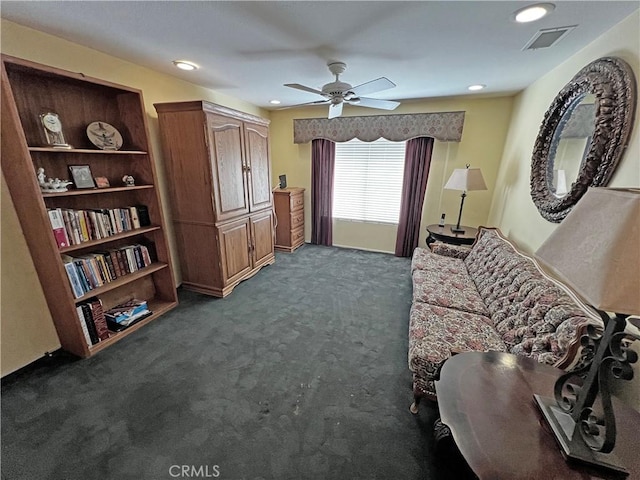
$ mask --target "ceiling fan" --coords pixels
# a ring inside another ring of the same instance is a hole
[[[346,70],[346,64],[342,62],[331,62],[327,64],[330,71],[335,77],[335,81],[326,84],[319,90],[299,84],[286,84],[283,86],[318,94],[324,97],[324,100],[306,103],[294,106],[324,104],[329,104],[329,119],[341,116],[344,103],[365,107],[392,110],[399,106],[399,102],[364,97],[360,96],[392,88],[396,86],[393,82],[384,77],[373,80],[354,87],[347,83],[340,81],[339,76]]]

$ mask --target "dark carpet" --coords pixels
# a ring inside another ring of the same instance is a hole
[[[224,300],[181,290],[179,307],[91,359],[76,360],[59,353],[2,380],[2,479],[52,479],[59,480],[209,478],[232,479],[431,479],[460,478],[455,463],[435,454],[431,426],[437,415],[436,407],[426,401],[417,417],[408,412],[412,399],[407,361],[407,332],[411,293],[410,260],[390,255],[346,249],[306,245],[293,254],[278,254],[276,262],[241,284]]]

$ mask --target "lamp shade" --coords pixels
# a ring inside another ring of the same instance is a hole
[[[603,311],[632,315],[640,314],[640,189],[590,188],[561,223],[536,252],[536,257],[562,280],[594,307]]]
[[[465,168],[463,169],[456,169],[453,171],[444,188],[446,189],[467,191],[480,190],[487,190],[487,188],[480,169],[478,168]]]

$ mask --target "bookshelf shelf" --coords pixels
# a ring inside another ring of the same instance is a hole
[[[97,240],[93,240],[79,244],[61,248],[59,250],[61,254],[66,254],[80,250],[89,249],[118,241],[124,239],[156,231],[162,228],[159,226],[150,226],[136,229],[121,233]]]
[[[149,152],[134,150],[107,150],[85,149],[67,149],[47,147],[37,147],[31,146],[27,148],[32,152],[44,152],[60,154],[75,154],[110,155],[147,155]]]
[[[111,187],[99,189],[73,190],[69,190],[65,192],[55,193],[45,192],[47,193],[42,193],[43,198],[53,198],[69,196],[88,195],[98,195],[109,194],[117,192],[123,192],[135,190],[153,189],[155,185],[136,185],[138,186],[122,187]]]
[[[90,357],[151,322],[178,304],[157,182],[157,176],[149,142],[147,116],[140,90],[2,54],[1,127],[2,168],[62,349],[81,357]],[[106,178],[114,187],[99,189],[74,189],[59,193],[42,193],[35,173],[42,167],[47,178],[70,178],[69,166],[88,165],[92,176]],[[121,332],[107,332],[100,310],[105,311],[132,299],[145,300],[153,314]],[[86,126],[95,121],[102,121],[114,126],[123,136],[123,150],[100,150],[93,147],[86,135]],[[39,115],[51,111],[60,117],[65,141],[77,148],[65,149],[48,147]],[[81,292],[88,287],[85,271],[83,288],[70,284],[76,268],[84,269],[86,260],[92,263],[93,284],[99,284],[95,276],[114,279],[76,299],[72,291]],[[107,249],[112,252],[136,250],[136,257],[131,257],[129,266],[96,259]],[[120,186],[125,175],[133,176],[137,186]],[[74,263],[62,263],[75,252]],[[70,241],[78,242],[78,237],[90,240],[69,246]],[[87,328],[95,326],[94,332],[87,333]],[[80,318],[89,315],[88,323]],[[139,256],[144,249],[146,259]],[[141,224],[148,226],[130,229]]]
[[[175,306],[172,302],[165,301],[153,298],[155,299],[147,300],[148,307],[153,313],[149,316],[120,332],[111,332],[111,336],[106,340],[100,342],[90,347],[90,350],[92,355],[106,348],[141,328],[145,325],[153,321],[171,309]]]
[[[81,303],[92,297],[101,295],[105,293],[118,288],[124,285],[135,281],[143,277],[153,274],[153,273],[163,269],[168,268],[168,264],[159,263],[155,263],[149,266],[132,273],[122,276],[100,287],[93,289],[83,296],[74,300],[76,304]]]

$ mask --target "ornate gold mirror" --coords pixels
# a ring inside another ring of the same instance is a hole
[[[607,186],[627,146],[633,125],[636,102],[636,84],[633,72],[627,63],[617,57],[603,57],[591,63],[578,72],[573,78],[559,93],[545,114],[534,148],[531,173],[531,194],[534,202],[543,217],[550,221],[560,223],[590,186]]]

